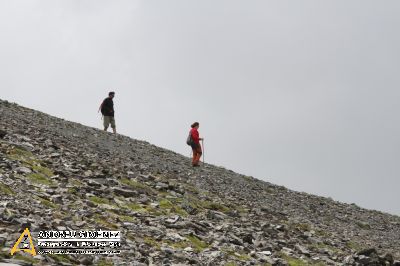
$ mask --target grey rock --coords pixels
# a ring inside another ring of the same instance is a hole
[[[93,230],[104,229],[121,231],[123,251],[122,255],[112,257],[92,256],[85,262],[82,256],[65,256],[78,264],[97,265],[101,257],[110,259],[114,265],[222,265],[234,260],[238,265],[287,265],[288,261],[277,256],[283,252],[296,259],[303,259],[305,264],[348,265],[393,265],[400,260],[399,245],[400,217],[363,209],[355,205],[344,204],[330,199],[294,191],[208,164],[202,165],[201,169],[193,169],[190,165],[190,158],[126,136],[118,136],[53,117],[0,100],[0,109],[6,120],[0,120],[0,128],[6,128],[8,133],[0,142],[0,243],[5,247],[12,246],[23,227],[28,226],[31,231],[64,229],[71,230]],[[17,167],[27,167],[25,162],[9,154],[21,149],[21,154],[29,153],[32,160],[43,162],[43,169],[34,170],[43,173],[46,178],[38,183],[26,174],[16,171]],[[355,254],[358,244],[367,244],[376,250]],[[132,187],[121,181],[126,178],[134,181]],[[55,260],[45,257],[48,264],[56,264]],[[250,256],[246,261],[238,259],[244,255]],[[48,178],[48,167],[55,176]],[[164,199],[172,204],[159,204]],[[4,253],[10,252],[7,248],[0,250]],[[44,184],[51,179],[52,185]],[[202,245],[202,253],[197,250]]]
[[[358,252],[357,255],[371,256],[373,254],[377,254],[377,252],[375,248],[367,248],[369,249],[364,249]]]
[[[26,167],[19,167],[14,170],[17,172],[23,174],[28,174],[32,173],[32,170]]]
[[[116,195],[120,195],[126,197],[134,197],[138,195],[139,193],[137,191],[125,189],[117,187],[113,187],[112,189]]]
[[[7,134],[7,132],[3,130],[0,130],[0,138],[3,139]]]

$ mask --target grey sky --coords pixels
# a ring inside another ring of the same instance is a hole
[[[221,1],[209,0],[197,1],[179,0],[160,1],[40,0],[0,0],[0,97],[63,118],[96,127],[102,127],[97,108],[110,89],[115,90],[116,119],[118,130],[122,133],[188,155],[190,151],[184,142],[192,121],[200,121],[200,132],[205,138],[205,161],[293,189],[330,197],[369,208],[400,214],[399,122],[400,48],[400,1],[319,1]]]

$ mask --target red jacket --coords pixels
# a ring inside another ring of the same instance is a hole
[[[190,131],[190,133],[194,143],[198,144],[200,143],[199,140],[199,133],[197,129],[196,128],[192,128]]]

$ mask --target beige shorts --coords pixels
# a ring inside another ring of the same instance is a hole
[[[108,128],[108,127],[111,123],[111,127],[114,128],[116,127],[115,122],[115,121],[114,117],[110,116],[104,116],[103,118],[104,128]]]

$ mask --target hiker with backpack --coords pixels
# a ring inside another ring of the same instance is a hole
[[[193,153],[192,165],[193,167],[197,167],[201,165],[199,165],[201,154],[202,156],[202,149],[200,143],[200,139],[201,141],[204,139],[199,137],[199,131],[198,133],[199,124],[200,123],[196,122],[191,125],[191,129],[187,140],[187,144],[191,146]]]
[[[113,133],[116,134],[116,128],[114,116],[114,106],[113,99],[115,95],[115,92],[109,92],[109,97],[105,98],[100,106],[99,110],[100,109],[103,116],[103,119],[104,131],[108,131],[107,130],[110,124],[113,131]]]

